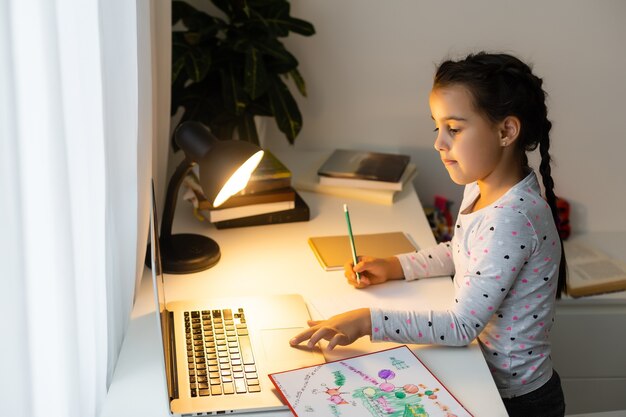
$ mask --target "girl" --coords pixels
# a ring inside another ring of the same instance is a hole
[[[552,368],[549,337],[554,315],[555,303],[565,285],[565,263],[557,227],[556,201],[550,167],[549,138],[551,123],[548,119],[542,82],[527,65],[511,55],[479,53],[458,61],[445,61],[437,70],[429,102],[437,136],[434,144],[452,180],[466,186],[452,240],[434,247],[385,259],[362,256],[356,265],[346,264],[345,275],[352,286],[363,288],[394,279],[412,280],[445,275],[454,275],[454,301],[447,311],[395,311],[367,308],[350,311],[321,322],[310,322],[311,328],[293,338],[289,343],[296,345],[308,339],[308,346],[313,347],[321,338],[329,340],[329,349],[351,343],[361,336],[370,335],[372,340],[389,340],[404,343],[427,343],[460,346],[477,339],[510,416],[563,416],[565,405],[558,374]],[[529,168],[526,153],[538,147],[541,155],[540,169],[546,196],[544,201],[535,173]],[[361,273],[361,282],[357,285],[355,272]]]

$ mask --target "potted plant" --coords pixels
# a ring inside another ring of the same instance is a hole
[[[269,116],[274,118],[278,127],[292,145],[302,126],[302,117],[297,104],[286,83],[290,78],[302,95],[306,96],[305,82],[298,69],[298,61],[285,47],[280,40],[291,32],[310,37],[315,31],[312,23],[290,16],[290,3],[286,0],[210,0],[214,7],[219,12],[214,15],[201,11],[182,1],[172,1],[172,25],[182,22],[185,29],[173,31],[172,44],[172,94],[171,111],[173,116],[181,106],[184,110],[180,123],[186,120],[194,120],[206,124],[218,138],[232,138],[236,130],[239,140],[246,140],[258,144],[259,138],[254,120],[255,116]]]

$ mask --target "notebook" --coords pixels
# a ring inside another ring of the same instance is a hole
[[[416,247],[403,232],[389,232],[387,233],[364,234],[354,235],[355,245],[358,256],[365,255],[377,257],[388,257],[398,254],[416,251]],[[351,248],[347,235],[337,235],[335,236],[329,236],[309,237],[308,242],[320,264],[326,271],[343,269],[343,265],[352,259]]]
[[[161,266],[161,258],[158,235],[158,220],[153,185],[152,192],[152,208],[150,230],[151,242],[152,277],[158,327],[160,335],[163,372],[170,413],[175,415],[226,414],[287,408],[267,376],[273,372],[320,363],[325,359],[318,348],[311,351],[289,347],[288,341],[292,336],[308,327],[306,323],[310,316],[304,301],[300,295],[284,295],[261,297],[239,297],[232,299],[213,298],[211,294],[197,300],[168,303]]]

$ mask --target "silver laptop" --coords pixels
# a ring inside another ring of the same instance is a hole
[[[235,299],[213,299],[209,293],[206,298],[181,302],[167,303],[161,266],[158,232],[158,219],[153,185],[152,190],[152,209],[150,230],[151,242],[152,276],[158,322],[158,330],[161,336],[164,370],[167,386],[170,413],[183,416],[239,413],[287,408],[267,375],[271,373],[323,363],[325,359],[319,350],[309,351],[290,347],[287,340],[307,326],[306,322],[310,317],[304,300],[298,295],[288,295],[261,297],[239,297]]]

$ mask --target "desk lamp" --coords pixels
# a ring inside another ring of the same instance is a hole
[[[199,182],[207,199],[214,207],[218,207],[234,194],[242,190],[246,185],[251,175],[263,157],[263,151],[257,146],[248,142],[236,140],[218,140],[202,123],[187,121],[179,125],[174,134],[174,139],[185,155],[185,159],[177,168],[168,185],[159,240],[161,249],[162,266],[165,273],[184,274],[202,271],[214,266],[220,260],[220,249],[215,241],[203,235],[191,234],[172,234],[172,226],[179,190],[186,175],[195,165],[199,165]]]

